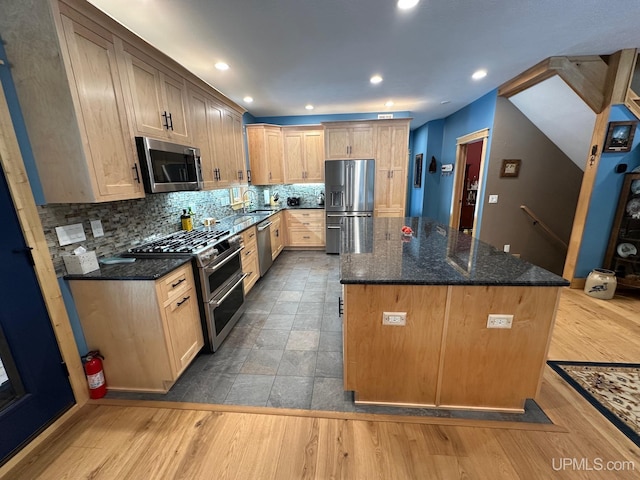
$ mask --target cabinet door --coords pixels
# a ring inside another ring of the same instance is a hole
[[[147,135],[163,138],[168,138],[166,118],[162,115],[166,112],[163,106],[160,73],[157,69],[138,58],[127,51],[125,57],[130,90],[133,106],[133,115],[137,134],[142,136]]]
[[[212,164],[214,171],[214,188],[226,187],[229,183],[227,163],[226,159],[231,155],[229,148],[229,143],[225,137],[229,134],[225,126],[225,108],[220,104],[213,101],[208,101],[208,117],[211,127],[210,133],[211,135],[211,145],[213,159]]]
[[[251,171],[251,180],[254,185],[269,185],[269,168],[266,157],[265,130],[264,126],[247,126],[247,138],[249,154],[249,167]]]
[[[202,327],[201,325],[198,304],[195,289],[191,288],[177,298],[172,300],[170,304],[165,307],[165,312],[169,339],[171,347],[171,355],[177,377],[187,367],[204,344]]]
[[[375,153],[374,150],[374,131],[373,126],[364,125],[362,126],[357,126],[350,129],[349,152],[350,158],[365,159],[374,158]]]
[[[97,187],[96,199],[105,200],[143,197],[144,193],[137,168],[137,160],[127,118],[116,58],[115,44],[62,15],[63,27],[75,80],[80,111],[79,123],[85,142],[85,151],[90,172]],[[79,184],[77,188],[91,188]]]
[[[178,143],[189,145],[189,133],[187,124],[186,89],[184,82],[181,78],[173,77],[163,73],[161,76],[161,85],[164,96],[164,106],[168,116],[168,137]]]
[[[301,183],[305,182],[305,177],[304,173],[305,169],[304,160],[305,144],[304,133],[299,131],[289,131],[285,130],[283,135],[284,155],[285,177],[285,182],[290,183]]]
[[[236,112],[230,110],[230,114],[232,121],[232,136],[231,141],[233,148],[233,152],[232,171],[234,174],[232,183],[235,185],[246,185],[248,182],[246,171],[246,166],[243,137],[242,124],[242,116]]]
[[[202,172],[205,189],[212,189],[216,187],[213,150],[211,145],[212,135],[212,127],[208,111],[208,101],[207,97],[198,91],[190,88],[188,92],[188,101],[190,113],[191,135],[191,139],[194,146],[200,149],[201,155]]]
[[[382,125],[377,127],[376,176],[375,199],[375,216],[395,216],[400,217],[404,216],[407,176],[408,154],[407,150],[408,140],[408,127],[404,125]]]
[[[324,182],[324,133],[321,129],[317,131],[308,131],[304,133],[304,154],[306,171],[305,169],[305,181],[311,183],[320,183]]]
[[[270,129],[266,130],[265,138],[266,142],[267,155],[269,170],[269,184],[280,184],[284,182],[283,167],[282,163],[283,159],[282,132],[278,127],[277,129]]]
[[[326,128],[325,131],[326,159],[342,159],[349,158],[348,152],[349,142],[349,133],[347,128]]]

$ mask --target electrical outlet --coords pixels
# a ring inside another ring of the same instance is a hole
[[[510,251],[510,244],[506,244],[503,246],[503,250],[505,253],[509,253]]]
[[[499,203],[498,202],[498,195],[489,195],[488,203],[493,204]]]
[[[488,314],[487,328],[494,328],[511,329],[513,320],[513,315],[505,314]]]
[[[406,326],[406,320],[407,312],[383,312],[383,322],[382,320],[383,325],[396,326]]]

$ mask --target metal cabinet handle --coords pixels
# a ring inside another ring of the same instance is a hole
[[[172,131],[174,130],[173,125],[172,115],[170,112],[168,115],[168,119],[169,127]]]
[[[183,297],[183,300],[179,302],[177,302],[176,306],[181,306],[183,304],[188,300],[190,299],[190,296],[186,296],[188,297]]]
[[[255,236],[255,233],[250,233],[252,234],[249,234],[250,239],[251,238]]]
[[[173,289],[179,285],[183,282],[186,281],[186,278],[182,278],[176,283],[171,285]]]
[[[343,301],[341,297],[339,297],[338,300],[338,315],[341,316],[343,315]]]
[[[141,183],[140,176],[139,177],[139,172],[137,163],[134,163],[134,167],[131,168],[134,170],[135,170],[135,180],[138,182],[136,183]]]
[[[164,111],[161,116],[162,116],[164,120],[162,124],[163,127],[168,130],[169,129],[168,116],[167,112],[165,111]]]

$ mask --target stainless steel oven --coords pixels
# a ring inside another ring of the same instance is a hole
[[[204,333],[208,335],[207,342],[210,350],[215,351],[219,348],[223,341],[237,322],[244,311],[244,299],[243,280],[247,275],[242,272],[240,252],[245,248],[241,242],[241,237],[234,237],[226,241],[228,248],[221,254],[216,256],[209,261],[198,260],[200,284],[202,295],[206,328]]]

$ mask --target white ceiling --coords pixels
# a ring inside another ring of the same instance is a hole
[[[591,139],[595,125],[596,115],[576,93],[558,76],[554,76],[532,87],[509,98],[512,103],[580,168],[584,172],[591,144]]]
[[[239,104],[243,105],[255,116],[307,115],[306,103],[315,104],[314,114],[354,113],[388,111],[410,111],[414,119],[413,128],[429,120],[446,117],[547,57],[562,55],[610,54],[620,49],[640,47],[640,0],[422,0],[413,11],[398,11],[395,0],[89,0],[94,4]],[[488,70],[488,77],[479,81],[470,80],[472,72],[481,68]],[[221,59],[232,67],[221,73],[212,66]],[[368,82],[374,73],[382,74],[384,81],[376,87]],[[248,106],[242,100],[248,94],[256,100]],[[383,107],[386,100],[394,100],[394,108]]]

